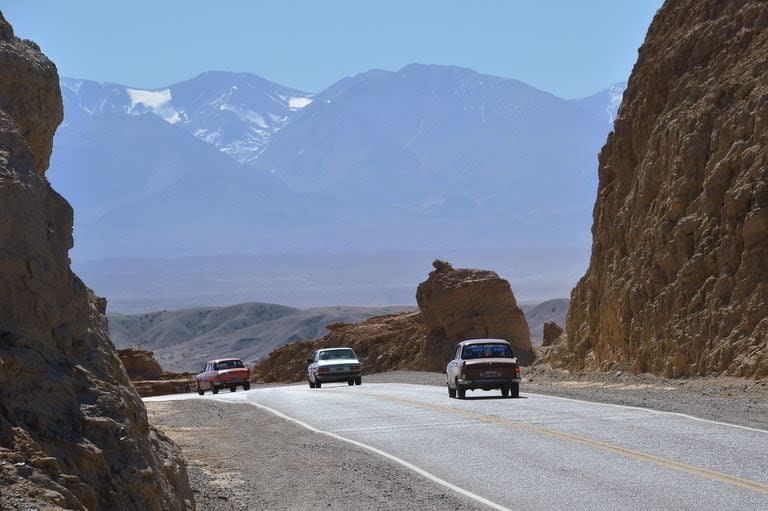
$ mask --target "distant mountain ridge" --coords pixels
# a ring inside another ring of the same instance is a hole
[[[62,79],[66,121],[56,134],[53,158],[55,185],[76,207],[74,260],[110,257],[168,257],[272,251],[303,253],[338,251],[451,249],[484,246],[504,249],[522,246],[587,246],[594,191],[596,155],[609,129],[617,92],[608,90],[583,100],[563,100],[518,81],[485,75],[463,68],[414,64],[395,72],[375,70],[344,79],[315,95],[279,85],[248,73],[208,72],[183,82],[152,90],[71,78]]]
[[[310,94],[276,84],[253,74],[210,71],[188,80],[157,89],[141,89],[123,85],[62,77],[61,84],[68,117],[96,116],[105,113],[131,115],[153,114],[170,124],[177,124],[196,137],[210,144],[239,162],[247,164],[255,160],[270,138],[286,124],[293,113],[312,102]]]

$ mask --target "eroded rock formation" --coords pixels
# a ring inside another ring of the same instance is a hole
[[[68,251],[72,246],[72,211],[68,203],[51,188],[45,176],[52,147],[52,136],[63,115],[56,68],[32,42],[19,40],[0,13],[0,389],[0,509],[177,510],[195,508],[181,453],[163,434],[149,427],[144,406],[131,385],[107,334],[104,300],[97,297],[70,271]]]
[[[668,0],[656,15],[633,70],[614,129],[600,155],[598,196],[594,211],[593,244],[589,269],[573,292],[567,323],[567,348],[552,362],[575,370],[624,368],[670,376],[722,373],[750,377],[768,376],[768,100],[768,3],[762,1]]]
[[[462,339],[481,338],[499,338],[508,340],[522,363],[527,364],[533,361],[533,353],[528,326],[522,310],[518,307],[509,282],[500,278],[494,271],[473,269],[454,269],[448,262],[437,260],[433,264],[435,270],[429,274],[429,278],[418,286],[416,295],[417,303],[424,317],[424,321],[436,337],[443,337],[453,346]]]
[[[546,321],[543,326],[543,338],[541,346],[546,347],[552,345],[560,336],[564,330],[556,323],[552,321]]]
[[[161,367],[154,357],[154,352],[131,348],[118,350],[118,354],[123,365],[130,379],[143,379],[148,380],[161,378],[163,372]]]
[[[466,338],[487,337],[508,339],[523,363],[528,363],[534,358],[524,314],[517,308],[509,283],[493,272],[485,270],[455,269],[448,263],[438,260],[433,263],[435,269],[426,281],[419,285],[417,295],[420,311],[374,317],[356,324],[336,323],[328,326],[329,333],[320,339],[289,344],[275,350],[252,370],[252,379],[257,382],[300,381],[306,379],[306,362],[317,349],[340,346],[351,346],[363,361],[365,374],[398,370],[443,371],[454,353],[457,342]]]

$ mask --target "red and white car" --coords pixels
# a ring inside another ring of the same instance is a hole
[[[242,386],[245,391],[250,390],[250,376],[249,369],[246,368],[240,359],[234,358],[225,358],[208,361],[200,374],[196,375],[196,385],[198,394],[203,395],[206,390],[211,390],[213,394],[217,394],[221,388],[229,388],[231,392],[235,392],[238,385]]]

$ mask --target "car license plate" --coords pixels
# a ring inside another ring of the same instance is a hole
[[[500,376],[498,371],[486,371],[482,373],[482,376],[486,378],[492,378]]]

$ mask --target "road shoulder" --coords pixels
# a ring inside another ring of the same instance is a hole
[[[480,510],[483,506],[447,490],[382,457],[340,441],[307,430],[250,405],[215,402],[211,400],[187,400],[181,401],[146,403],[151,423],[160,428],[178,444],[188,462],[190,478],[198,508],[213,511],[351,509],[382,510],[400,509],[441,510]]]

